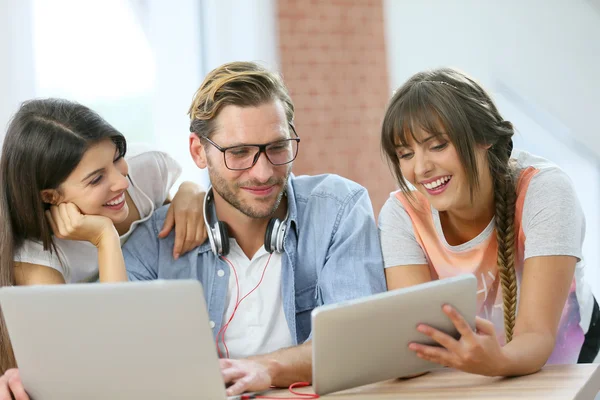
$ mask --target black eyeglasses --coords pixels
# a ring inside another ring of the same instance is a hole
[[[271,164],[278,166],[291,163],[297,156],[300,139],[292,125],[290,126],[297,138],[286,139],[260,145],[258,144],[247,144],[228,147],[221,147],[208,138],[204,137],[210,144],[223,153],[225,165],[228,169],[237,171],[250,169],[255,165],[259,158],[261,153],[265,153],[266,157]]]

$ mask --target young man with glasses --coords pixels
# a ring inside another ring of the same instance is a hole
[[[297,156],[300,139],[293,126],[294,106],[280,77],[254,63],[237,62],[224,65],[210,72],[196,93],[189,112],[191,119],[189,143],[191,155],[198,167],[207,168],[212,185],[207,194],[205,213],[210,240],[176,261],[172,259],[173,235],[159,241],[157,237],[167,210],[159,210],[135,231],[123,248],[130,280],[195,278],[201,281],[205,290],[211,325],[220,355],[222,371],[230,395],[311,380],[311,311],[317,306],[365,296],[386,290],[381,252],[371,204],[366,190],[358,184],[334,175],[306,176],[297,177],[291,174],[292,163]]]

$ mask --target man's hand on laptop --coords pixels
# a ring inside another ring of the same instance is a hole
[[[9,400],[13,399],[18,400],[29,400],[29,398],[25,391],[22,383],[20,377],[18,369],[9,369],[0,378],[0,400]]]
[[[226,385],[231,385],[226,389],[227,396],[232,396],[249,391],[262,391],[270,388],[272,380],[268,370],[264,365],[258,362],[250,360],[219,359],[222,376]]]

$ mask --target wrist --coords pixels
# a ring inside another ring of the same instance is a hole
[[[275,382],[280,374],[281,374],[282,366],[280,362],[274,359],[267,357],[263,356],[259,356],[254,360],[263,366],[267,371],[270,377],[272,382]]]
[[[98,249],[105,247],[112,246],[116,245],[120,247],[120,238],[118,233],[114,225],[110,224],[110,226],[107,226],[101,230],[100,234],[97,237],[96,241],[92,242]]]

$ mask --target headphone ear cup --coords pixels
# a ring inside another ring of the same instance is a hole
[[[228,230],[226,225],[223,221],[218,221],[217,224],[218,229],[220,238],[220,250],[219,255],[226,256],[229,252],[230,249],[229,244]]]
[[[266,229],[264,242],[265,248],[268,253],[273,253],[274,250],[273,245],[273,240],[272,236],[275,228],[276,223],[277,225],[278,220],[274,218],[271,218],[268,224]]]
[[[285,221],[279,223],[277,227],[277,230],[274,232],[275,238],[274,237],[276,249],[275,247],[275,252],[279,253],[283,253],[284,251],[284,243],[287,226],[285,223],[287,221],[283,220]]]

